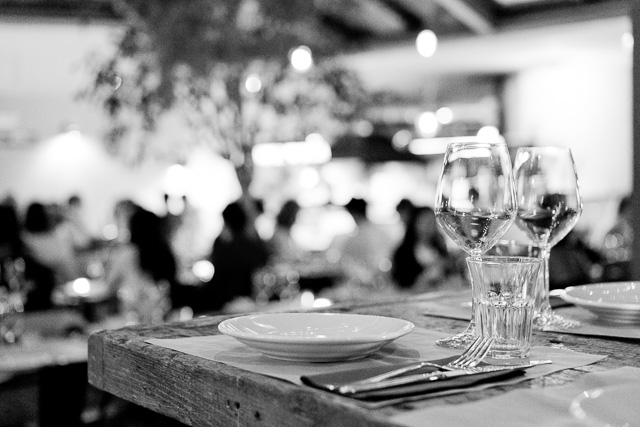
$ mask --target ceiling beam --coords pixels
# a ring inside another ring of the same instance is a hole
[[[487,3],[483,1],[473,0],[429,0],[436,3],[461,22],[467,27],[475,33],[479,35],[487,35],[495,32],[495,28],[493,20],[493,14]]]
[[[497,16],[497,30],[502,31],[514,29],[539,28],[546,26],[560,25],[570,23],[585,22],[608,18],[614,18],[624,16],[629,16],[631,6],[636,0],[602,0],[597,2],[581,3],[561,4],[555,7],[549,6],[542,8],[536,8],[529,11],[519,11],[511,15],[507,13]]]
[[[81,1],[63,0],[0,0],[0,16],[3,20],[12,18],[23,19],[78,19],[90,21],[93,20],[121,20],[113,4],[110,0],[85,0]]]

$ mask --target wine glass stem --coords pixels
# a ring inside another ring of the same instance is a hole
[[[471,282],[472,293],[471,304],[471,316],[469,324],[465,332],[472,333],[470,334],[475,334],[476,324],[476,304],[473,289],[473,281],[469,281]],[[472,258],[479,258],[483,255],[481,254],[474,254],[469,257]]]
[[[543,273],[541,279],[543,281],[540,287],[540,293],[539,314],[543,315],[551,310],[550,302],[549,298],[550,294],[549,273],[549,264],[550,252],[551,248],[547,245],[540,247],[540,257],[543,261]]]

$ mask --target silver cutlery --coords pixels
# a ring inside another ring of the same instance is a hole
[[[339,387],[337,391],[342,394],[349,395],[399,386],[404,385],[442,380],[460,376],[473,375],[501,371],[518,370],[540,365],[553,363],[551,360],[536,360],[525,364],[513,365],[492,365],[480,367],[461,369],[446,371],[436,371],[428,373],[411,375],[398,378],[393,378],[373,383],[353,383]]]
[[[488,352],[495,339],[490,337],[486,337],[478,336],[472,343],[458,358],[444,365],[440,365],[427,361],[423,361],[394,370],[355,382],[349,385],[355,385],[376,383],[394,377],[428,366],[437,368],[440,370],[455,370],[465,368],[473,368],[479,364]]]

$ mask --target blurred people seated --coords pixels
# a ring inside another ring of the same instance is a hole
[[[402,198],[396,206],[396,211],[399,216],[400,222],[403,228],[403,231],[406,231],[408,225],[413,215],[416,208],[415,204],[410,200],[406,198]]]
[[[347,285],[357,293],[362,292],[368,293],[372,290],[387,288],[391,281],[389,275],[391,264],[391,256],[393,241],[390,234],[369,220],[367,216],[368,203],[362,198],[353,198],[346,204],[345,208],[352,216],[356,226],[355,231],[331,245],[340,252],[340,262]]]
[[[28,296],[27,306],[34,309],[47,308],[51,305],[50,297],[54,287],[79,277],[81,273],[81,267],[76,256],[74,241],[69,229],[60,222],[56,222],[44,204],[35,202],[28,206],[25,216],[22,235],[24,246],[25,260],[27,264],[27,275],[34,280],[34,287]]]
[[[455,277],[454,270],[455,260],[450,256],[445,238],[438,228],[434,211],[429,207],[415,207],[412,212],[407,223],[407,227],[403,239],[393,254],[392,277],[398,287],[416,292],[426,292],[435,290]]]
[[[167,211],[163,218],[163,227],[166,238],[169,242],[176,257],[176,261],[178,266],[178,276],[181,282],[188,283],[193,283],[192,269],[194,262],[208,255],[210,248],[210,241],[202,232],[202,227],[198,210],[192,205],[186,195],[178,196],[170,196],[165,194],[165,202]]]
[[[291,233],[301,207],[295,200],[287,200],[282,206],[276,217],[273,235],[266,242],[270,257],[270,263],[292,263],[298,261],[303,258],[304,251],[300,248],[294,240]]]
[[[631,200],[628,195],[619,202],[616,221],[612,228],[606,233],[602,250],[602,254],[604,261],[602,281],[622,281],[631,280],[630,260],[634,235],[632,225],[632,215]]]
[[[0,347],[4,343],[13,343],[17,341],[24,330],[24,307],[28,290],[25,277],[25,262],[23,257],[22,242],[20,236],[20,226],[14,200],[10,198],[0,203]]]
[[[573,286],[591,283],[601,279],[602,269],[602,259],[599,253],[587,245],[580,235],[578,230],[573,229],[551,249],[549,261],[549,289],[563,289],[569,286]]]
[[[64,215],[64,219],[70,231],[74,245],[78,249],[90,248],[94,243],[94,238],[89,231],[83,216],[83,205],[82,200],[79,195],[73,195],[68,198]]]
[[[253,279],[255,271],[267,264],[268,254],[265,243],[258,236],[242,204],[238,202],[232,202],[222,211],[223,228],[219,236],[215,239],[210,256],[210,260],[214,267],[214,276],[204,287],[204,294],[199,307],[193,307],[196,312],[221,310],[226,305],[234,302],[251,299],[253,295]]]
[[[113,215],[117,233],[116,241],[119,243],[128,243],[130,239],[130,229],[129,231],[131,216],[140,208],[136,203],[129,199],[122,199],[115,204]]]
[[[0,205],[0,261],[8,258],[13,259],[23,256],[23,247],[20,233],[21,227],[15,203],[12,198],[4,199]]]
[[[138,206],[131,215],[128,228],[130,235],[129,243],[116,247],[111,255],[106,274],[106,280],[113,293],[117,294],[120,305],[120,309],[130,323],[157,323],[163,321],[173,305],[171,295],[176,286],[176,264],[174,254],[164,236],[160,217],[149,211]]]

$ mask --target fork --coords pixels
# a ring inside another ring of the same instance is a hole
[[[413,371],[421,368],[427,366],[435,367],[441,370],[451,370],[472,368],[478,365],[487,354],[496,338],[479,336],[472,343],[458,358],[444,365],[439,365],[431,362],[423,361],[375,376],[362,380],[356,381],[350,385],[357,385],[375,383]]]

